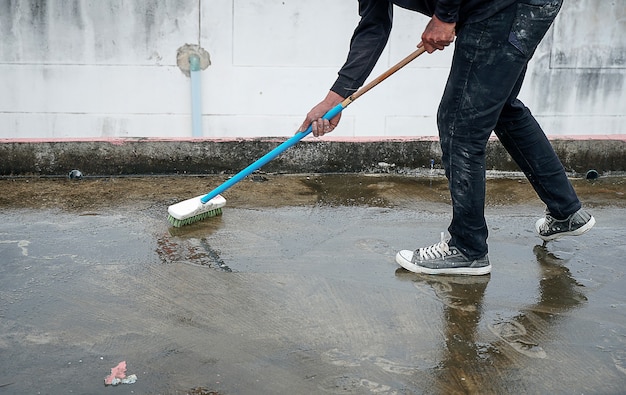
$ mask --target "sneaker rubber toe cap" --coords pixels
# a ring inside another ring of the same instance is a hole
[[[396,255],[396,261],[399,265],[408,270],[414,271],[415,266],[412,262],[414,252],[409,250],[400,250]]]

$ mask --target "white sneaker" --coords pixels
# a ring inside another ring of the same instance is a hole
[[[397,253],[396,258],[396,262],[405,269],[415,273],[436,274],[484,275],[491,273],[491,266],[487,255],[481,258],[473,260],[469,259],[454,246],[449,246],[442,231],[440,242],[428,247],[418,249],[414,251],[407,250],[403,250]]]

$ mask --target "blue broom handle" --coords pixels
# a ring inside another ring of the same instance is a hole
[[[269,162],[312,132],[311,124],[305,131],[297,133],[295,135],[278,146],[222,184],[201,198],[202,204],[206,203],[258,169]],[[352,102],[375,86],[425,52],[425,47],[420,47],[388,70],[331,109],[323,116],[323,119],[330,120],[336,116]]]
[[[306,136],[312,132],[312,126],[310,125],[305,131],[297,133],[293,136],[248,166],[206,195],[201,198],[202,204],[206,203],[266,164],[285,151],[297,143]],[[330,120],[340,113],[345,108],[343,102],[330,109],[323,117],[323,119]]]

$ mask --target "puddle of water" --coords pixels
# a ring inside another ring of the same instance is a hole
[[[581,188],[593,206],[599,225],[584,237],[541,245],[531,229],[541,204],[526,201],[519,180],[503,180],[491,185],[499,203],[487,206],[493,275],[478,278],[418,276],[398,269],[392,258],[398,249],[414,248],[435,242],[449,220],[445,181],[382,176],[267,176],[268,182],[245,182],[229,191],[229,203],[222,216],[183,228],[170,228],[164,214],[167,204],[194,195],[214,182],[213,178],[190,180],[84,180],[78,185],[50,180],[22,185],[18,198],[0,201],[0,371],[0,390],[9,393],[131,393],[370,393],[539,392],[620,392],[626,373],[623,256],[623,201],[618,198],[622,183],[586,184]],[[103,378],[121,360],[127,360],[129,374],[138,374],[137,384],[105,389]]]

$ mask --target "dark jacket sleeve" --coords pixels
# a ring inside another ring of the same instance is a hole
[[[459,21],[459,12],[461,5],[461,0],[437,0],[435,8],[435,14],[437,18],[444,22],[450,23]]]
[[[381,54],[388,40],[391,31],[393,14],[393,10],[391,1],[371,0],[359,0],[359,14],[361,19],[354,32],[350,44],[350,49],[345,63],[338,73],[338,78],[331,88],[332,91],[345,98],[349,96],[361,87],[373,69]]]

